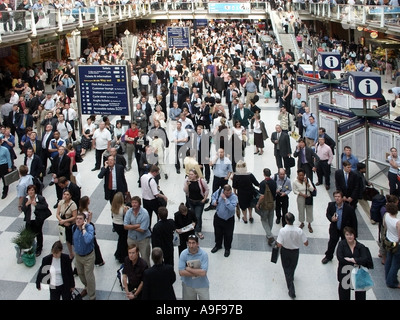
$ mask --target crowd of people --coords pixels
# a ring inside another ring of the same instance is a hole
[[[50,76],[45,69],[22,68],[1,109],[3,119],[0,131],[0,175],[3,179],[3,199],[7,197],[8,189],[4,182],[4,175],[16,168],[14,162],[18,153],[24,157],[24,165],[18,168],[21,178],[19,182],[19,210],[24,212],[27,226],[37,231],[37,258],[42,254],[43,238],[41,229],[46,218],[37,214],[39,203],[49,207],[44,198],[38,195],[34,179],[42,181],[46,175],[51,175],[50,185],[55,185],[57,201],[54,207],[59,225],[65,232],[65,238],[53,245],[52,255],[44,257],[42,265],[52,265],[60,276],[50,283],[55,286],[51,291],[51,299],[66,298],[75,284],[70,274],[76,273],[86,287],[80,294],[96,300],[94,266],[105,264],[96,238],[89,198],[82,195],[74,174],[80,161],[92,158],[97,177],[104,181],[104,198],[109,201],[113,227],[119,236],[114,256],[123,266],[123,285],[127,299],[176,299],[172,286],[177,277],[169,266],[174,265],[174,230],[179,234],[179,274],[182,278],[182,299],[209,299],[208,254],[198,245],[205,236],[202,231],[202,212],[215,210],[213,221],[215,243],[212,254],[224,248],[224,257],[230,257],[236,218],[246,223],[255,223],[253,211],[259,213],[267,242],[271,247],[276,243],[282,248],[281,255],[290,297],[295,298],[293,276],[297,263],[299,246],[308,244],[303,228],[307,222],[309,237],[313,232],[313,198],[318,197],[317,186],[325,184],[326,191],[331,187],[331,165],[337,144],[317,122],[307,103],[296,90],[295,76],[298,70],[294,57],[275,41],[262,46],[259,39],[264,32],[246,21],[212,22],[207,28],[194,30],[191,48],[168,48],[165,41],[165,30],[161,27],[139,32],[136,64],[131,64],[135,109],[130,121],[123,116],[112,125],[108,116],[89,116],[81,131],[76,130],[75,67],[70,61],[60,61]],[[339,262],[356,264],[363,250],[347,252],[345,240],[351,249],[357,234],[356,208],[366,189],[371,185],[364,177],[362,164],[351,152],[351,146],[345,146],[338,169],[334,173],[334,200],[327,205],[326,216],[330,222],[328,247],[322,263],[326,264],[333,259],[338,241],[344,258],[338,254]],[[168,219],[168,193],[161,192],[159,180],[168,179],[169,165],[174,166],[177,174],[182,176],[181,182],[186,201],[181,204],[172,219]],[[119,38],[96,50],[91,45],[83,51],[82,58],[89,64],[113,64],[119,61],[123,52]],[[247,168],[245,157],[249,145],[254,145],[254,156],[262,156],[269,143],[273,144],[276,168],[263,168],[263,181],[258,181]],[[280,109],[275,130],[270,136],[260,116],[262,109],[257,105],[262,97],[275,100]],[[387,286],[400,287],[393,275],[399,269],[398,254],[389,252],[385,262]],[[393,170],[389,171],[390,193],[399,198],[399,183],[391,176],[400,165],[396,149],[392,147],[389,162]],[[391,217],[382,218],[390,233],[388,237],[391,242],[398,242],[398,222],[395,211],[387,207]],[[139,176],[137,190],[128,190],[128,180],[135,165]],[[287,212],[292,194],[296,196],[297,213]],[[69,259],[77,268],[71,271],[63,252],[63,242],[67,245]],[[349,299],[349,290],[342,288],[339,276],[339,298]],[[299,132],[296,148],[291,149],[290,132]],[[274,222],[282,226],[277,236],[272,233]],[[165,289],[154,290],[161,278]],[[38,289],[43,275],[40,271],[37,282]],[[313,181],[313,172],[317,173],[318,182]],[[342,46],[343,54],[352,48]],[[295,216],[300,224],[294,227]],[[48,92],[50,86],[58,93]],[[157,222],[152,223],[153,211]]]

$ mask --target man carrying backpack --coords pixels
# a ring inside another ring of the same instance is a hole
[[[272,233],[273,221],[274,217],[275,201],[277,185],[275,180],[271,179],[271,170],[265,167],[263,171],[264,176],[264,180],[260,182],[259,191],[261,195],[257,204],[256,205],[256,211],[260,216],[262,225],[266,232],[266,236],[269,244],[271,247],[275,239]]]

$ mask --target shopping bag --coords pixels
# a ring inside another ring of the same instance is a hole
[[[355,291],[366,291],[372,288],[374,285],[373,281],[368,269],[366,267],[362,266],[357,266],[359,267],[354,267],[351,274],[351,284]]]
[[[179,246],[180,244],[180,238],[178,233],[175,229],[173,236],[173,245],[175,246]]]
[[[296,142],[300,137],[300,136],[296,131],[292,131],[290,135]]]
[[[66,228],[64,226],[60,225],[58,225],[59,235],[59,239],[61,243],[66,243]]]
[[[279,247],[275,244],[272,249],[271,258],[271,262],[273,263],[277,263],[279,252]]]

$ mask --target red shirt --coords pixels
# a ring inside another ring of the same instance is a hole
[[[137,137],[139,132],[139,130],[137,127],[134,131],[132,128],[130,128],[126,131],[125,136],[128,137],[129,137],[133,139]],[[129,141],[125,140],[127,144],[128,143],[132,144],[135,142],[133,141]]]

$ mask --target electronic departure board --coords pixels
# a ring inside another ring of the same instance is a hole
[[[189,27],[167,27],[167,39],[168,47],[170,48],[174,47],[179,48],[183,48],[185,47],[190,48],[190,32]]]
[[[127,66],[121,65],[95,65],[85,66],[78,66],[78,76],[80,105],[82,114],[121,115],[129,115],[130,105],[129,83]]]

